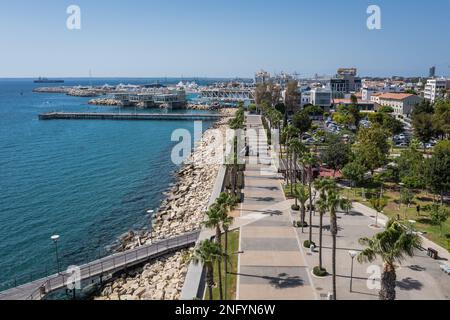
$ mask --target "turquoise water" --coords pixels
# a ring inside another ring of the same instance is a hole
[[[56,271],[54,246],[50,238],[53,234],[60,234],[59,249],[62,267],[84,263],[107,253],[106,249],[122,234],[133,228],[141,228],[148,225],[149,218],[146,214],[147,209],[157,209],[163,193],[175,179],[172,174],[177,168],[170,160],[171,149],[175,143],[170,141],[172,130],[182,128],[193,131],[194,123],[189,121],[148,122],[104,121],[39,121],[37,114],[50,111],[112,111],[111,107],[96,107],[87,105],[88,98],[68,97],[64,95],[31,93],[36,85],[30,80],[0,80],[0,271],[0,290],[13,284],[15,277],[19,283]],[[96,80],[93,84],[140,83],[144,81],[118,80]],[[68,80],[65,85],[88,84],[88,80]],[[208,124],[204,123],[203,130],[207,129]]]

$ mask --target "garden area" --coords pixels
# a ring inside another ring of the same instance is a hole
[[[414,226],[416,230],[423,233],[425,237],[445,248],[450,251],[450,220],[447,219],[439,221],[439,216],[433,212],[433,205],[436,204],[438,208],[437,199],[433,199],[434,195],[420,190],[409,190],[400,186],[390,183],[385,183],[383,187],[383,197],[386,203],[382,213],[391,218],[399,219],[403,224],[410,224],[410,221],[415,221]],[[381,184],[369,183],[360,188],[354,188],[343,191],[343,194],[348,198],[372,208],[371,198],[380,196]],[[450,204],[445,201],[443,207],[450,212]]]

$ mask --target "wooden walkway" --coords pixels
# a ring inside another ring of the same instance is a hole
[[[182,120],[199,121],[215,121],[224,117],[224,114],[174,114],[176,113],[167,114],[134,113],[78,113],[56,112],[39,114],[39,120],[115,120],[138,121],[153,121],[157,120],[162,121],[178,121]]]
[[[178,250],[195,245],[199,237],[200,231],[197,231],[172,238],[163,240],[150,245],[142,246],[138,248],[106,257],[81,266],[79,266],[80,270],[80,281],[83,281],[108,275],[148,261]],[[42,300],[50,293],[64,288],[71,284],[73,277],[67,273],[60,273],[13,288],[0,293],[0,300]]]

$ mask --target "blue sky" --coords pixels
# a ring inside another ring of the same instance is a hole
[[[318,1],[292,0],[170,0],[148,1],[90,0],[27,0],[12,0],[0,2],[0,77],[70,76],[87,77],[91,68],[94,77],[166,77],[194,76],[223,77],[248,77],[261,68],[271,72],[297,72],[302,75],[333,74],[339,66],[358,67],[361,75],[427,75],[429,66],[436,65],[440,74],[450,76],[450,0],[423,1],[415,0],[322,0]],[[366,26],[367,15],[366,10],[369,4],[380,5],[382,12],[382,30],[369,31]],[[71,31],[66,28],[66,9],[71,3],[81,7],[82,30]]]

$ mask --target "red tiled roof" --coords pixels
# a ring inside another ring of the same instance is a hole
[[[333,169],[329,169],[324,167],[321,167],[320,172],[320,177],[327,178],[331,178],[335,177],[336,178],[340,178],[342,177],[342,173],[340,171],[336,171],[336,173],[334,176],[334,171]]]
[[[336,104],[352,104],[351,99],[333,99],[333,103]],[[360,104],[374,104],[372,103],[374,102],[365,100],[359,99],[357,99],[359,105]]]
[[[413,94],[401,93],[386,93],[379,96],[379,99],[398,100],[403,100],[412,96],[414,96]]]

